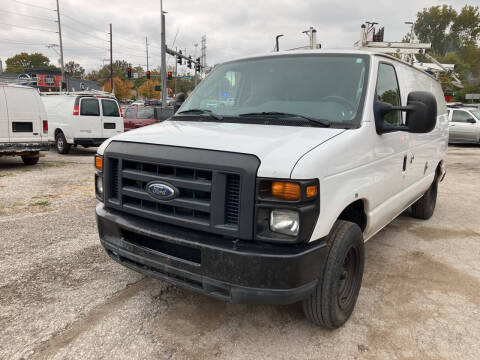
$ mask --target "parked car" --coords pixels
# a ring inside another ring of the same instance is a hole
[[[458,107],[454,108],[449,108],[449,143],[475,143],[480,144],[480,110],[477,110],[476,107]]]
[[[160,100],[156,99],[150,99],[145,101],[144,106],[161,106],[162,102]]]
[[[130,105],[135,106],[144,106],[144,103],[146,103],[142,100],[137,100],[135,101]]]
[[[134,106],[130,106],[125,110],[124,121],[124,130],[127,131],[131,130],[145,126],[154,124],[165,120],[173,116],[173,109],[162,109],[159,107],[150,107]]]
[[[5,83],[0,83],[0,156],[21,156],[25,165],[33,165],[38,162],[40,155],[40,151],[49,151],[48,132],[48,122],[46,110],[41,100],[37,90],[31,87],[16,85]]]
[[[122,111],[115,97],[111,96],[106,93],[101,95],[87,92],[88,93],[62,93],[52,94],[46,93],[41,96],[44,103],[50,120],[49,133],[49,137],[50,141],[54,142],[57,152],[61,154],[65,154],[69,152],[71,145],[75,146],[80,145],[86,148],[100,145],[104,141],[112,136],[124,131]]]
[[[124,121],[124,131],[128,131],[137,128],[153,124],[158,122],[155,116],[153,107],[134,106],[130,106],[125,110]]]
[[[448,144],[448,118],[442,88],[435,78],[394,57],[362,51],[310,51],[269,54],[232,61],[215,66],[170,120],[111,138],[98,149],[95,180],[98,203],[96,213],[100,240],[110,257],[128,268],[219,299],[236,303],[265,303],[284,304],[302,301],[305,316],[314,323],[335,329],[345,323],[353,311],[361,286],[365,257],[363,244],[409,207],[413,218],[429,219],[435,211],[438,184],[445,176],[444,157]],[[226,93],[235,105],[205,108]],[[178,94],[177,103],[185,98]]]

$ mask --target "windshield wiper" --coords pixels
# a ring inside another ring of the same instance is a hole
[[[194,113],[205,114],[210,116],[218,120],[223,120],[223,116],[215,113],[212,111],[207,109],[203,109],[197,108],[199,109],[190,109],[179,112],[178,114],[183,114]]]
[[[313,123],[320,125],[324,127],[329,127],[331,124],[329,120],[323,119],[314,118],[302,115],[280,112],[270,111],[272,112],[256,112],[239,114],[238,116],[241,117],[273,117],[271,118],[279,117],[296,118],[300,118],[305,119]]]

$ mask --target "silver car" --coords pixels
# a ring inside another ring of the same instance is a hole
[[[449,109],[449,143],[480,143],[480,110],[473,108],[462,107],[464,108],[454,108]]]

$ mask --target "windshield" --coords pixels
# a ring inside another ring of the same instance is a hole
[[[471,109],[471,113],[477,118],[475,119],[480,120],[480,111],[476,110],[474,110],[472,111]]]
[[[247,114],[270,115],[265,113],[283,113],[328,120],[333,124],[347,125],[359,125],[368,71],[368,55],[343,55],[335,54],[293,55],[275,56],[237,61],[223,64],[215,68],[212,72],[197,88],[185,102],[177,114],[185,111],[192,117],[190,110],[200,109],[209,110],[224,117],[223,121],[228,121],[228,117],[236,117]]]

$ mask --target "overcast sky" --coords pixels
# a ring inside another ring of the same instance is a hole
[[[188,54],[195,55],[195,44],[199,43],[196,55],[200,56],[201,35],[207,35],[207,64],[211,65],[240,56],[271,51],[274,46],[274,39],[277,34],[285,34],[280,40],[280,49],[285,49],[307,45],[307,36],[301,32],[312,26],[317,29],[317,39],[324,48],[351,48],[353,43],[359,39],[360,25],[365,21],[375,21],[385,26],[385,40],[400,40],[410,29],[403,22],[415,20],[416,13],[424,8],[445,3],[441,1],[429,0],[381,1],[377,0],[354,1],[328,0],[180,0],[164,0],[164,11],[169,12],[166,16],[166,32],[167,46],[186,49]],[[113,60],[123,59],[135,65],[146,65],[145,36],[148,36],[151,68],[160,65],[160,0],[133,1],[129,0],[60,0],[60,6],[65,62],[74,60],[88,70],[98,68],[109,58],[108,31],[109,22],[113,24]],[[58,64],[58,48],[46,48],[51,44],[58,44],[55,0],[0,0],[0,58],[5,66],[5,59],[23,51],[29,52],[41,52],[50,58],[52,63]],[[469,2],[452,0],[447,3],[458,10],[465,5],[474,5],[476,1]],[[167,55],[167,63],[173,65],[175,60]]]

